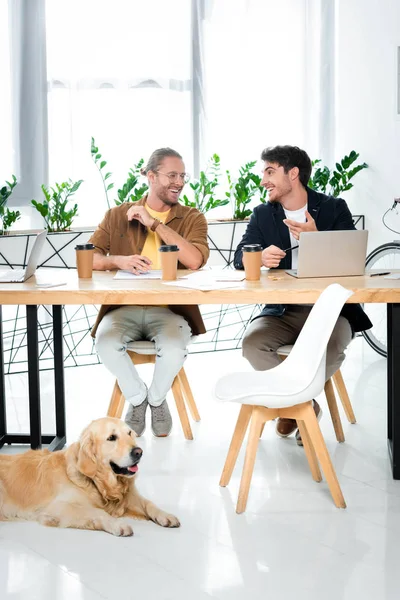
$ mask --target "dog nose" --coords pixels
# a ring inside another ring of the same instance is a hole
[[[139,447],[134,447],[131,451],[131,455],[134,459],[138,459],[141,458],[142,454],[143,454],[143,450]]]

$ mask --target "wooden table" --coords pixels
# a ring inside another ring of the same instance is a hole
[[[113,272],[94,272],[92,280],[79,280],[75,270],[55,269],[41,269],[28,282],[21,284],[0,284],[0,305],[25,305],[27,309],[27,323],[30,417],[31,435],[7,434],[6,422],[2,341],[2,333],[0,329],[0,447],[5,443],[29,443],[36,449],[43,443],[51,443],[51,449],[58,449],[65,444],[65,411],[62,326],[62,305],[109,304],[125,305],[184,304],[258,304],[267,303],[300,304],[314,303],[325,288],[332,283],[337,282],[354,292],[349,303],[387,303],[388,328],[388,441],[394,479],[400,479],[400,281],[368,276],[308,279],[296,279],[281,271],[274,271],[273,276],[264,271],[259,282],[243,282],[240,288],[223,289],[204,291],[173,287],[156,280],[115,280]],[[53,306],[55,394],[56,410],[56,436],[42,436],[40,426],[40,402],[37,315],[37,306],[45,304]],[[65,281],[67,285],[46,289],[36,288],[36,281]]]

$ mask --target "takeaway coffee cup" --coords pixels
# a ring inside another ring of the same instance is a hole
[[[251,281],[255,281],[260,280],[261,266],[262,245],[256,244],[251,244],[249,245],[244,245],[242,249],[243,253],[243,263],[245,270],[246,280]]]
[[[93,256],[95,248],[93,244],[88,243],[88,244],[77,245],[75,248],[76,254],[76,260],[78,275],[79,278],[92,278],[93,262]]]
[[[178,246],[174,245],[162,245],[159,249],[161,261],[162,276],[162,280],[169,281],[176,280],[177,276],[177,272],[178,254],[179,250]]]

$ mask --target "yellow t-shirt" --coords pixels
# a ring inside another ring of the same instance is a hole
[[[158,231],[152,232],[149,227],[147,236],[141,255],[149,258],[152,262],[151,269],[160,269],[161,267],[160,254],[158,250],[162,243],[160,236],[156,233]],[[150,208],[146,202],[145,207],[147,211],[153,218],[158,218],[163,224],[167,220],[170,210],[163,212],[158,212]]]

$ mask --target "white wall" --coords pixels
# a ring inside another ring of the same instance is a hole
[[[353,149],[360,152],[360,158],[368,164],[370,168],[356,175],[354,189],[346,193],[345,197],[353,214],[366,214],[366,228],[370,230],[369,241],[370,250],[380,244],[400,237],[386,229],[381,222],[382,214],[392,205],[394,197],[400,197],[400,118],[396,113],[396,58],[397,48],[400,44],[400,0],[337,0],[336,51],[336,141],[335,156],[339,158]],[[399,217],[389,219],[396,230],[400,231],[400,210]]]

